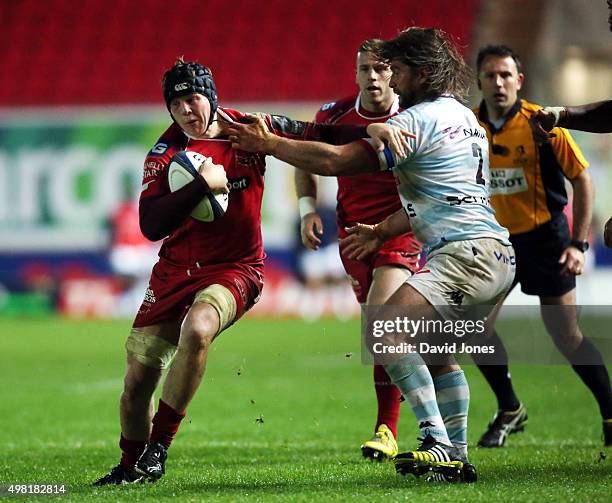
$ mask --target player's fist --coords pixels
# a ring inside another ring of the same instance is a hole
[[[224,167],[218,164],[214,164],[211,158],[206,158],[205,160],[198,169],[199,173],[203,177],[211,191],[227,193],[229,192],[228,186],[228,181]]]
[[[543,110],[539,110],[528,121],[532,131],[535,141],[539,144],[546,143],[552,136],[549,132],[554,126],[555,117],[552,114]]]
[[[549,132],[556,126],[557,126],[562,118],[567,113],[565,107],[546,107],[539,110],[534,114],[531,117],[528,122],[532,130],[533,135],[537,143],[541,144],[556,136],[555,134]]]

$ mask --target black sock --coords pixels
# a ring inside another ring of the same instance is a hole
[[[609,375],[600,353],[596,347],[585,336],[581,343],[575,351],[570,359],[573,369],[579,376],[586,386],[590,389],[598,403],[603,420],[612,419],[612,392]]]
[[[504,346],[496,331],[487,339],[487,345],[495,346],[495,360],[501,364],[492,365],[483,363],[486,361],[482,356],[474,354],[472,356],[479,369],[487,381],[495,395],[498,403],[498,408],[505,411],[513,411],[519,408],[520,402],[515,393],[512,384],[507,363],[507,354]]]

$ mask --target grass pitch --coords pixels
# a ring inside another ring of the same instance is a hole
[[[118,403],[124,369],[124,342],[130,322],[72,321],[57,318],[40,320],[0,319],[0,486],[15,483],[67,484],[69,492],[56,498],[67,501],[393,501],[610,501],[612,497],[612,452],[601,447],[601,426],[595,401],[568,366],[513,367],[514,385],[528,409],[530,421],[525,432],[511,436],[507,448],[499,450],[471,450],[471,459],[480,473],[475,485],[433,485],[416,478],[396,476],[392,465],[367,462],[360,457],[359,444],[370,435],[376,415],[371,370],[359,362],[359,322],[320,321],[312,322],[244,319],[219,338],[211,349],[206,377],[169,452],[166,476],[156,484],[95,488],[90,484],[118,462]],[[476,368],[468,366],[466,370],[471,387],[470,440],[473,446],[495,410],[494,398]],[[404,404],[400,426],[400,451],[415,447],[418,434],[411,411]],[[502,332],[513,330],[508,321]]]

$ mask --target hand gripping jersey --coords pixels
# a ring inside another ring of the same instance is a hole
[[[489,122],[486,106],[483,102],[476,111],[480,122],[486,129],[490,144],[491,202],[496,211],[498,221],[508,228],[511,235],[519,234],[531,231],[549,221],[561,213],[568,200],[565,188],[565,178],[573,179],[589,166],[567,129],[556,128],[552,131],[556,136],[539,147],[535,142],[527,120],[542,107],[524,100],[517,100],[500,130]]]
[[[433,101],[419,103],[386,122],[416,134],[416,139],[408,138],[408,142],[412,150],[405,159],[396,158],[387,147],[381,152],[376,152],[368,141],[370,155],[375,156],[382,170],[392,169],[398,181],[398,189],[403,206],[409,217],[414,234],[430,251],[448,242],[481,238],[492,238],[509,245],[507,230],[498,223],[489,201],[488,181],[489,177],[488,146],[485,132],[472,112],[451,96],[443,96]]]

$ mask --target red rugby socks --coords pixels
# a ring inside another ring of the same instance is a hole
[[[160,442],[167,450],[172,442],[179,428],[181,422],[185,416],[185,412],[178,412],[160,399],[157,412],[153,419],[153,426],[150,439],[150,443]]]
[[[144,450],[147,441],[135,441],[127,439],[121,435],[119,444],[121,451],[122,449],[121,465],[125,468],[129,470],[133,470],[135,464],[140,456]]]
[[[382,365],[374,365],[374,383],[376,395],[378,403],[378,413],[375,431],[381,424],[386,424],[392,432],[395,438],[397,438],[397,425],[399,420],[401,393],[397,387],[393,383]]]

